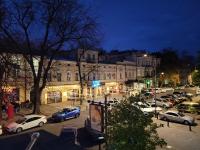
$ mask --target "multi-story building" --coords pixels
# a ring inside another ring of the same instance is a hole
[[[117,59],[117,55],[111,56],[113,55],[99,56],[99,51],[89,50],[86,51],[80,50],[77,51],[72,53],[71,52],[70,57],[60,58],[59,57],[54,60],[52,67],[48,74],[47,79],[47,84],[45,88],[42,93],[42,104],[53,103],[65,101],[70,101],[79,100],[80,96],[80,78],[79,73],[81,73],[82,80],[83,84],[83,95],[85,99],[93,99],[102,97],[106,93],[110,93],[114,95],[120,94],[124,94],[130,90],[134,90],[144,88],[145,84],[140,82],[144,79],[148,71],[148,75],[151,76],[156,64],[157,65],[159,61],[155,61],[155,59],[151,56],[144,56],[145,53],[138,53],[134,55],[134,51],[130,56],[130,52],[126,54],[125,52],[123,55],[123,59]],[[32,74],[29,67],[28,63],[23,59],[22,55],[15,55],[16,63],[18,67],[13,70],[13,74],[9,79],[8,85],[4,88],[9,98],[13,99],[14,95],[16,100],[24,101],[27,99],[31,99],[32,88],[33,84],[32,79]],[[95,87],[92,85],[94,80],[99,82],[99,86]],[[80,71],[77,64],[79,56]],[[37,68],[37,59],[36,61],[35,66]],[[119,52],[118,56],[120,56]]]

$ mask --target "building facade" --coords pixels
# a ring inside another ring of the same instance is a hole
[[[151,77],[155,67],[155,62],[152,56],[143,57],[144,53],[136,56],[133,52],[131,55],[125,54],[123,55],[124,59],[120,60],[116,59],[118,54],[109,58],[109,56],[99,56],[99,51],[88,50],[83,52],[82,50],[77,50],[75,55],[81,56],[80,67],[80,71],[77,64],[77,59],[67,60],[69,59],[61,59],[57,58],[52,64],[53,64],[48,74],[47,79],[47,84],[42,93],[42,104],[46,104],[67,101],[79,101],[81,93],[80,78],[79,73],[81,73],[82,80],[83,86],[83,96],[86,100],[89,99],[94,99],[103,97],[105,93],[109,93],[113,95],[126,94],[134,90],[140,90],[146,86],[144,82],[145,77],[148,73],[149,77]],[[23,57],[19,54],[20,55],[15,55],[14,59],[16,59],[17,68],[13,69],[12,74],[9,78],[8,83],[4,88],[8,95],[13,99],[15,94],[15,99],[22,102],[28,99],[31,100],[32,96],[32,86],[33,88],[32,74],[30,68],[28,64]],[[98,81],[99,85],[95,87],[93,85],[93,81]],[[35,67],[37,67],[37,58],[35,61]],[[118,53],[119,57],[122,54]],[[127,55],[128,58],[124,57]]]

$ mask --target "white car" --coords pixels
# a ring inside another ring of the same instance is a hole
[[[47,121],[47,120],[46,116],[42,115],[28,115],[24,117],[23,118],[16,121],[17,122],[12,122],[7,125],[6,126],[6,130],[9,132],[14,132],[18,133],[24,130],[38,126],[40,126],[40,127],[44,125]]]
[[[175,122],[182,123],[187,125],[191,124],[189,125],[193,125],[195,123],[195,119],[193,117],[185,115],[184,114],[177,111],[168,111],[164,113],[160,113],[159,116],[159,118],[162,120]]]
[[[3,134],[2,127],[0,124],[0,135],[2,135]]]
[[[161,107],[166,108],[171,108],[173,106],[172,103],[169,102],[165,99],[158,99],[157,97],[155,101],[155,99],[152,100],[152,104],[154,104]]]
[[[158,113],[162,111],[162,108],[153,106],[151,104],[147,103],[138,102],[139,108],[144,114],[144,115],[149,116],[147,115],[155,113],[155,109],[157,113]]]

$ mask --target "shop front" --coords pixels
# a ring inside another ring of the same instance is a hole
[[[62,102],[62,95],[61,91],[50,91],[48,92],[47,93],[47,104],[54,103]]]
[[[3,87],[3,102],[6,102],[4,103],[9,102],[19,102],[19,88],[15,87]]]
[[[64,85],[60,86],[47,86],[44,90],[42,94],[42,104],[59,103],[59,102],[70,101],[74,101],[79,100],[80,90],[79,85]]]
[[[105,83],[106,92],[105,90],[106,93],[114,94],[118,94],[119,92],[119,87],[117,82],[111,82],[109,83]]]

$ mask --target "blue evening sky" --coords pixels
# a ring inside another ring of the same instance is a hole
[[[129,49],[133,48],[138,49],[145,49],[151,51],[156,51],[161,49],[170,47],[175,49],[182,50],[186,50],[194,54],[196,50],[200,50],[200,0],[85,0],[93,9],[94,14],[98,17],[98,21],[100,25],[100,30],[103,32],[104,38],[102,42],[102,47],[107,50],[116,49]]]

